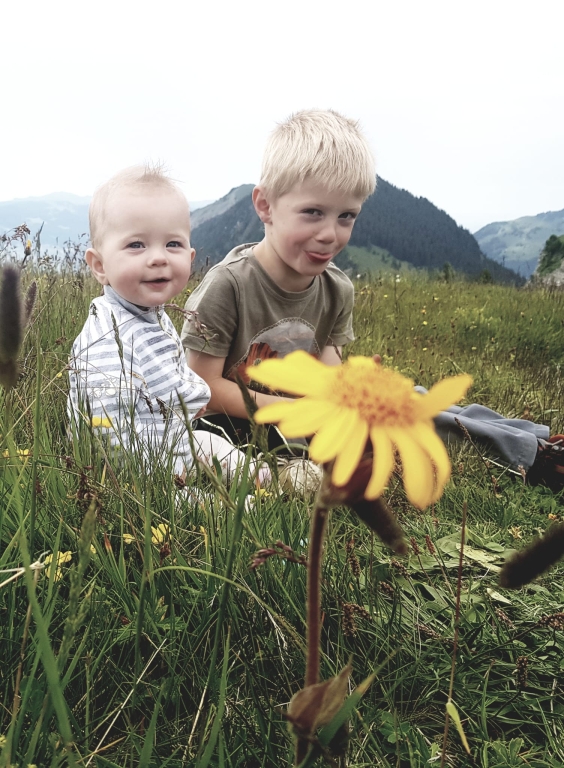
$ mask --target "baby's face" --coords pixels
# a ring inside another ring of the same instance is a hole
[[[184,289],[188,281],[195,252],[190,245],[190,225],[188,204],[180,192],[156,188],[143,189],[129,188],[114,192],[108,200],[105,211],[105,219],[99,248],[87,250],[86,259],[97,280],[104,285],[110,285],[118,294],[131,303],[144,307],[160,305],[168,301]]]

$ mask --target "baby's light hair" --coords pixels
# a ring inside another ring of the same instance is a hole
[[[184,196],[182,192],[176,184],[167,174],[163,164],[148,164],[131,166],[119,172],[95,190],[89,206],[89,222],[91,243],[95,249],[99,246],[103,229],[106,206],[111,195],[117,191],[126,188],[136,188],[140,190],[146,189],[157,188],[174,192]]]
[[[260,185],[266,193],[276,199],[289,191],[296,184],[311,179],[320,184],[360,198],[364,200],[373,193],[376,183],[375,160],[367,140],[360,129],[358,122],[345,117],[334,110],[322,110],[313,109],[297,112],[275,128],[270,137],[263,156]]]

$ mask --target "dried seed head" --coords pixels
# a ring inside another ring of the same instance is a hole
[[[548,627],[559,630],[564,631],[564,612],[559,612],[549,615],[544,616],[536,623],[540,627]]]
[[[528,657],[524,656],[519,656],[516,661],[516,681],[518,689],[521,690],[527,687],[528,677]]]
[[[6,265],[2,271],[2,277],[0,285],[0,362],[6,363],[17,361],[23,337],[22,306],[20,287],[20,270],[12,265]]]
[[[426,533],[425,538],[426,546],[429,553],[434,556],[436,554],[436,550],[434,545],[429,535],[427,534]]]
[[[410,542],[413,552],[416,556],[420,555],[420,548],[414,536],[410,537]]]
[[[359,579],[361,574],[361,570],[359,562],[355,552],[355,545],[354,538],[353,538],[346,542],[346,549],[347,561],[353,575],[357,579]]]
[[[26,326],[29,322],[32,314],[36,299],[37,295],[37,284],[34,280],[28,288],[26,294],[25,301],[24,316],[25,324]]]
[[[499,582],[502,587],[516,589],[528,583],[556,563],[564,554],[564,523],[559,523],[551,526],[545,535],[535,540],[526,547],[515,554],[505,562],[499,577]]]
[[[344,635],[349,637],[356,636],[357,632],[357,629],[355,621],[355,608],[353,604],[349,603],[344,603],[342,606],[343,612],[342,621],[343,631]]]

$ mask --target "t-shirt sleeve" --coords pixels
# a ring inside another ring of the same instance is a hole
[[[344,280],[341,287],[342,299],[342,308],[337,317],[334,324],[328,340],[328,344],[333,344],[337,346],[342,346],[355,340],[353,327],[354,288],[348,277]]]
[[[239,291],[235,280],[227,269],[212,269],[188,299],[184,308],[192,313],[185,321],[180,335],[184,348],[223,358],[227,357],[237,332],[239,320]]]

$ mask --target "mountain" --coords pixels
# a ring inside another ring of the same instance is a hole
[[[385,254],[393,267],[393,262],[404,262],[413,267],[441,270],[447,261],[457,271],[476,276],[487,270],[494,279],[505,282],[522,282],[517,275],[483,254],[471,233],[456,224],[452,218],[424,198],[415,196],[379,178],[376,191],[365,203],[355,225],[349,248],[338,257],[337,263],[358,272],[377,271],[381,266],[380,255]],[[218,202],[197,212],[199,219],[193,218],[192,245],[196,248],[198,263],[217,263],[234,245],[261,240],[263,233],[263,227],[254,210],[250,194],[253,185],[244,185],[231,191]],[[374,268],[370,269],[370,253],[378,256],[374,261]]]
[[[490,223],[478,231],[474,235],[479,244],[482,251],[489,257],[526,277],[530,277],[538,264],[540,253],[550,235],[559,235],[564,233],[564,210],[523,217],[510,221]]]
[[[10,201],[0,202],[0,233],[4,233],[24,223],[28,225],[33,235],[43,225],[43,229],[41,233],[41,242],[43,246],[55,247],[70,239],[77,240],[88,232],[88,207],[90,198],[60,192],[38,197],[15,199]]]
[[[62,245],[66,240],[76,241],[82,237],[87,238],[88,228],[88,208],[90,201],[90,196],[80,196],[64,192],[55,192],[43,196],[23,198],[0,202],[0,235],[24,223],[30,228],[32,235],[43,225],[41,236],[41,243],[43,247],[55,248]],[[198,209],[203,207],[212,208],[214,204],[209,205],[209,201],[189,202],[194,218]]]

